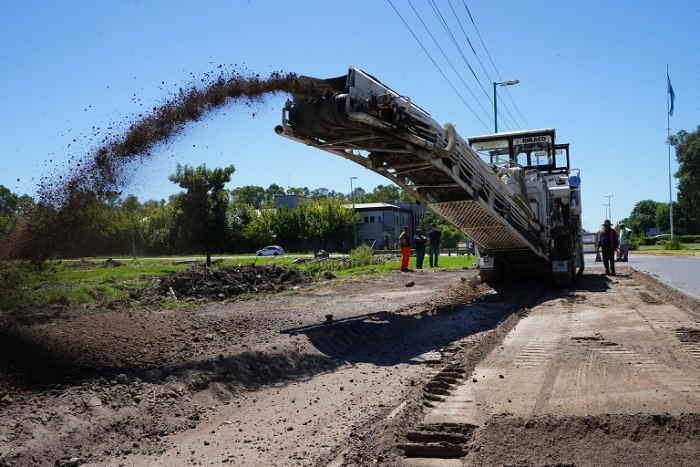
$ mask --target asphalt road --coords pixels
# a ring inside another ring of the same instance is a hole
[[[654,275],[661,281],[694,297],[700,300],[700,256],[675,256],[635,254],[634,252],[630,252],[629,257],[629,261],[625,263],[615,263],[618,265],[632,267],[640,271]],[[586,270],[602,268],[602,262],[596,263],[594,255],[586,255],[585,260],[585,264]]]

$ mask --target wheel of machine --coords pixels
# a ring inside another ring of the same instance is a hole
[[[494,258],[493,267],[492,269],[480,269],[480,277],[483,282],[497,282],[503,280],[506,274],[506,267],[504,263],[499,258]]]
[[[491,282],[494,280],[495,276],[494,271],[490,269],[488,270],[481,270],[479,274],[480,278],[482,282]]]

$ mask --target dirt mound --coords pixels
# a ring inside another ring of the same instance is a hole
[[[202,266],[196,266],[164,279],[160,283],[157,288],[157,294],[174,299],[183,299],[190,298],[211,301],[220,301],[248,293],[279,292],[310,283],[313,279],[311,275],[307,273],[294,268],[288,268],[273,263],[260,266],[252,265],[236,265],[219,268],[209,268]]]
[[[671,415],[667,414],[610,414],[584,417],[547,415],[525,418],[502,414],[492,418],[484,429],[478,431],[468,458],[468,465],[479,466],[503,465],[534,466],[658,466],[665,465],[684,466],[697,465],[698,444],[695,440],[700,426],[700,416],[696,414]],[[502,447],[499,449],[484,449],[488,445]]]

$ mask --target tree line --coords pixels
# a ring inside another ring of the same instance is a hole
[[[24,217],[39,211],[61,220],[54,233],[56,238],[49,247],[53,257],[116,256],[153,256],[191,254],[206,254],[209,263],[212,254],[251,253],[265,245],[275,243],[292,252],[305,252],[314,250],[347,251],[353,243],[353,220],[360,226],[362,219],[345,206],[353,201],[357,203],[376,202],[389,200],[416,201],[394,185],[379,185],[369,192],[358,186],[346,194],[324,188],[290,187],[285,189],[274,183],[267,188],[251,185],[225,190],[235,171],[235,166],[209,169],[205,164],[198,167],[178,164],[175,173],[168,178],[183,190],[167,199],[142,201],[133,195],[122,197],[115,193],[98,194],[86,192],[73,194],[67,204],[57,208],[39,205],[28,195],[18,195],[0,185],[0,241],[22,228]],[[292,195],[305,197],[309,200],[292,209],[275,206],[275,196]]]
[[[177,165],[176,172],[168,178],[183,190],[167,199],[142,201],[132,194],[123,198],[114,193],[98,194],[86,192],[75,195],[67,205],[59,208],[39,205],[29,195],[18,195],[0,184],[0,242],[4,242],[13,233],[20,232],[29,213],[47,213],[61,220],[45,246],[36,245],[47,250],[55,257],[73,257],[107,255],[164,255],[230,253],[250,253],[267,244],[276,243],[289,251],[304,252],[322,248],[327,250],[345,252],[351,246],[353,231],[353,212],[342,206],[353,202],[360,203],[396,200],[416,202],[410,195],[394,185],[379,185],[369,193],[359,186],[346,194],[325,188],[289,187],[285,189],[274,183],[267,188],[249,185],[227,190],[223,187],[231,181],[235,167],[209,169],[204,165],[194,167]],[[675,147],[679,168],[675,175],[679,182],[678,201],[673,203],[674,232],[683,235],[700,233],[700,127],[692,134],[683,130],[669,138],[668,143]],[[643,236],[648,228],[655,227],[666,232],[670,231],[668,203],[642,199],[623,222],[639,236]],[[275,208],[275,196],[294,195],[306,197],[309,201],[294,209]],[[446,246],[451,246],[464,236],[435,216],[431,218],[443,230]],[[359,225],[362,219],[356,213],[355,222]]]

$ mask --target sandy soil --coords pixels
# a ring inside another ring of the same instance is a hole
[[[135,466],[222,465],[318,466],[367,465],[416,466],[491,465],[656,465],[661,456],[644,457],[663,444],[677,465],[692,465],[698,453],[700,426],[697,391],[687,395],[685,413],[657,413],[629,408],[612,413],[551,413],[538,403],[539,411],[489,413],[485,423],[429,423],[427,417],[481,371],[481,367],[507,348],[507,338],[545,312],[572,314],[573,303],[603,303],[612,289],[627,299],[623,308],[632,314],[661,303],[675,309],[672,301],[632,274],[616,279],[613,287],[602,276],[584,275],[576,290],[552,288],[533,281],[490,286],[480,282],[473,271],[423,271],[341,282],[332,280],[253,299],[209,304],[164,312],[132,304],[92,310],[56,303],[5,315],[0,330],[0,466]],[[691,319],[685,320],[681,338],[698,345]],[[597,462],[596,453],[601,451],[611,462]],[[567,365],[564,353],[557,356],[560,367]],[[522,382],[501,378],[515,388]],[[685,362],[687,369],[699,363]]]

